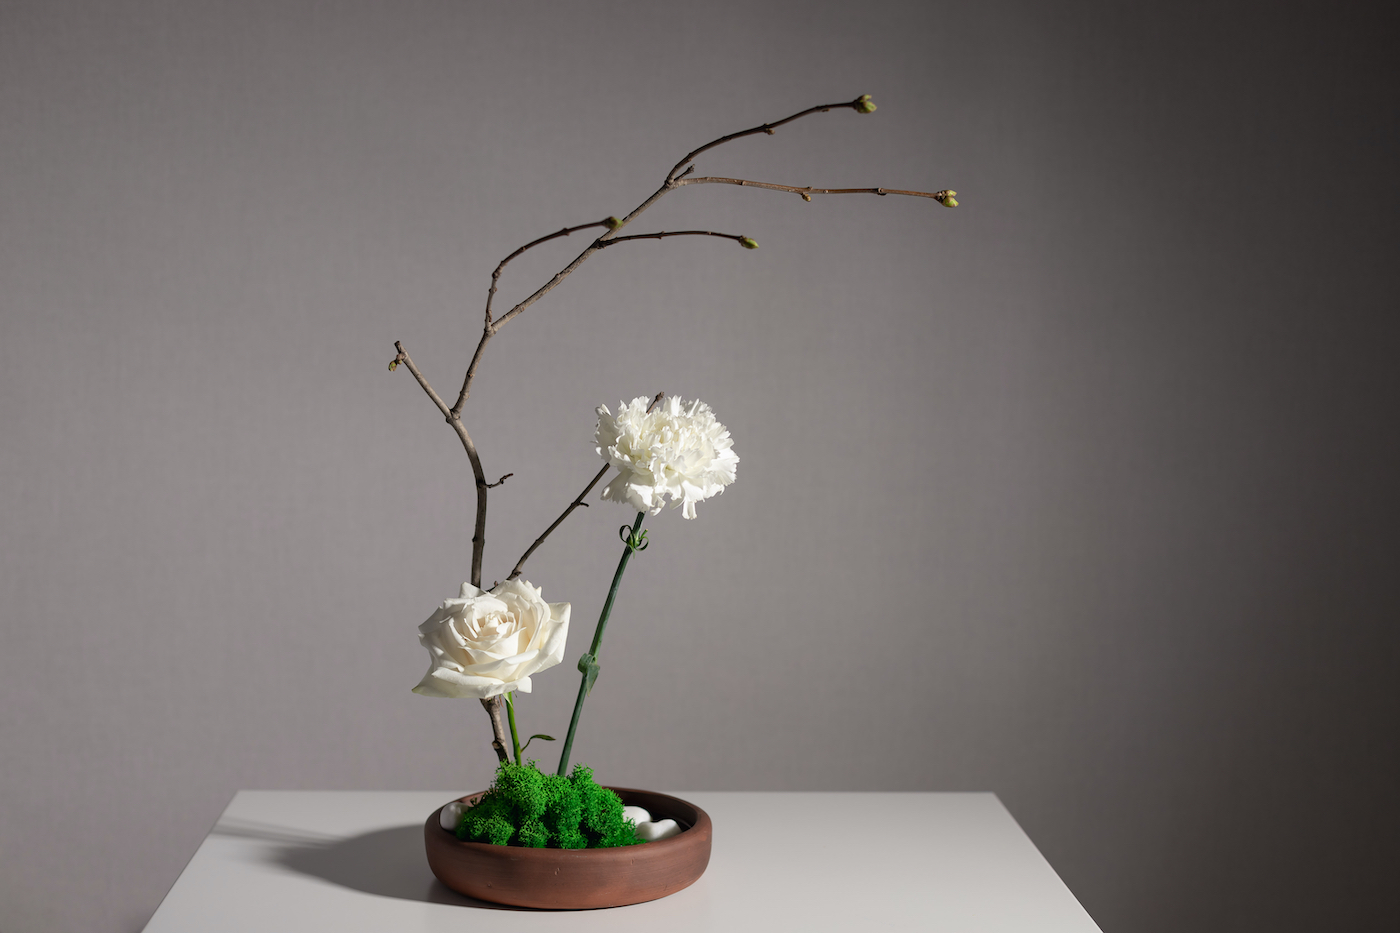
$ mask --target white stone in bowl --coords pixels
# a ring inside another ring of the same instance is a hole
[[[651,815],[647,809],[639,806],[624,806],[622,814],[624,820],[631,820],[637,825],[651,821]]]
[[[678,835],[682,830],[674,819],[665,819],[656,822],[649,821],[637,824],[635,836],[647,842],[656,841]]]
[[[445,805],[442,809],[440,817],[440,824],[443,829],[451,832],[455,832],[465,805],[460,801],[454,801]]]

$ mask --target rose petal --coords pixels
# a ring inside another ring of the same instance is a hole
[[[561,662],[563,657],[568,631],[571,609],[571,604],[567,602],[550,604],[551,622],[547,627],[544,644],[541,646],[542,660],[537,670],[544,670]]]
[[[488,594],[466,584],[461,592],[472,595],[446,601],[419,629],[419,640],[429,652],[431,668],[414,691],[427,696],[488,698],[509,691],[531,692],[530,674],[562,661],[569,607],[568,603],[550,604],[544,601],[541,589],[522,579],[516,579],[498,585]]]
[[[443,668],[437,668],[428,672],[419,684],[413,688],[413,692],[426,696],[445,698],[472,698],[483,699],[503,693],[510,688],[502,681],[498,679],[474,676]]]
[[[509,679],[503,675],[513,673],[515,669],[524,666],[536,658],[540,652],[536,650],[532,650],[511,657],[480,664],[474,664],[466,670],[470,673],[477,676],[490,676],[502,679]]]

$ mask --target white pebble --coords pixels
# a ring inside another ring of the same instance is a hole
[[[636,837],[647,842],[656,841],[678,835],[682,830],[674,819],[665,819],[654,822],[649,821],[637,824]]]
[[[624,820],[631,820],[638,825],[642,823],[651,821],[651,814],[647,809],[637,806],[624,806],[622,814]]]
[[[466,805],[461,801],[454,801],[445,805],[442,809],[440,819],[440,824],[443,829],[451,832],[455,832],[462,813]]]

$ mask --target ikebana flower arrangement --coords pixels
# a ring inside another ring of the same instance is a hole
[[[487,591],[482,586],[489,492],[514,474],[489,482],[464,414],[485,350],[492,338],[598,252],[629,242],[685,236],[721,237],[754,251],[759,244],[749,236],[700,229],[623,235],[623,231],[660,198],[692,184],[727,184],[790,193],[810,202],[814,195],[863,194],[919,196],[955,208],[955,192],[882,188],[831,189],[695,174],[697,156],[737,138],[773,133],[785,124],[812,114],[844,110],[868,115],[877,109],[867,94],[850,101],[807,108],[786,118],[720,137],[688,153],[668,171],[660,187],[629,214],[565,228],[519,247],[496,266],[487,295],[483,329],[454,404],[447,405],[399,341],[389,370],[403,366],[412,374],[458,438],[470,462],[477,494],[469,580],[419,626],[419,639],[430,655],[430,668],[413,691],[428,697],[479,700],[489,717],[499,770],[490,790],[445,805],[424,825],[429,861],[438,877],[461,892],[506,903],[551,907],[592,907],[639,902],[673,892],[697,879],[708,861],[710,820],[699,808],[663,794],[600,787],[586,765],[569,766],[583,707],[600,674],[599,654],[622,578],[632,557],[649,546],[643,521],[669,504],[694,520],[698,504],[718,495],[735,480],[738,460],[728,431],[704,402],[657,394],[598,408],[593,443],[605,464],[519,559],[504,580]],[[629,507],[636,517],[618,530],[623,549],[589,646],[578,659],[579,689],[556,769],[548,773],[523,756],[533,742],[556,740],[538,732],[521,744],[517,712],[519,697],[532,691],[532,678],[558,665],[567,655],[572,603],[546,601],[543,589],[523,577],[523,566],[554,530],[574,512],[611,470],[600,498]],[[503,271],[518,255],[547,242],[591,227],[604,229],[578,256],[526,298],[497,317],[492,308]],[[622,863],[605,857],[606,851],[633,846]],[[492,853],[532,851],[503,861]]]

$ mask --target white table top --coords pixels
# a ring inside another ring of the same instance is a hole
[[[1098,933],[1098,928],[995,796],[989,793],[792,793],[678,792],[709,812],[715,827],[709,869],[693,886],[660,900],[621,908],[572,912],[520,910],[470,900],[441,885],[430,872],[423,851],[422,823],[437,806],[460,795],[450,792],[239,791],[145,928],[148,933],[334,931],[562,931],[585,933],[664,929],[678,931],[920,929],[974,933]],[[871,814],[865,827],[889,836],[871,843],[844,845],[810,817],[831,808]],[[786,826],[782,836],[766,836],[759,822]]]

